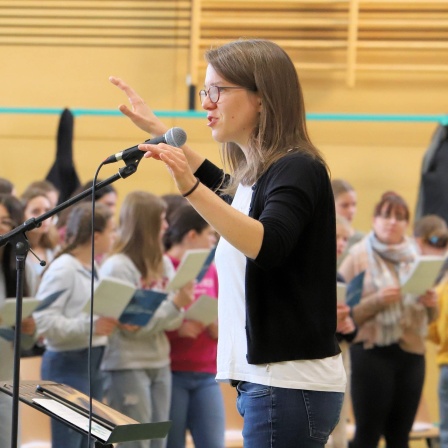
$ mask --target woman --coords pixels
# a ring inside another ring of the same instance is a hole
[[[356,328],[350,314],[350,307],[345,303],[341,303],[338,297],[337,312],[337,330],[336,335],[340,345],[342,353],[343,361],[347,377],[350,378],[350,367],[349,344],[354,338],[356,334]],[[325,446],[328,448],[347,448],[348,444],[347,429],[347,425],[350,403],[350,388],[348,383],[346,389],[339,422],[333,431],[329,443]],[[341,215],[336,214],[336,246],[337,260],[345,251],[351,231],[350,222]],[[337,272],[337,280],[340,284],[345,282],[341,275]]]
[[[102,367],[107,377],[107,402],[114,408],[140,422],[154,422],[168,420],[171,395],[170,348],[165,331],[177,329],[181,325],[183,314],[182,309],[192,302],[192,284],[189,284],[162,302],[146,326],[141,327],[128,325],[121,327],[110,339],[104,358]],[[101,275],[123,280],[133,284],[136,288],[164,292],[167,284],[174,274],[174,269],[169,259],[163,255],[162,237],[167,227],[165,216],[166,205],[158,196],[142,191],[134,191],[127,195],[121,207],[120,216],[119,235],[109,258],[105,260],[101,268]],[[160,439],[126,442],[126,448],[163,448],[166,442]]]
[[[94,275],[97,283],[96,271],[91,273],[92,233],[92,208],[90,203],[77,204],[71,211],[67,221],[65,246],[45,271],[36,297],[42,300],[53,298],[53,302],[43,309],[32,314],[36,320],[38,335],[45,337],[46,349],[42,359],[41,374],[42,379],[54,381],[69,385],[98,400],[102,400],[103,379],[100,369],[101,362],[108,336],[114,331],[118,323],[114,318],[94,315],[93,340],[91,354],[91,389],[89,385],[88,364],[89,354],[90,316],[85,310],[91,296],[91,276]],[[115,224],[111,212],[104,206],[98,204],[95,209],[94,246],[96,254],[104,254],[109,251],[115,237]],[[87,444],[87,437],[62,423],[51,420],[52,448],[80,448]]]
[[[200,322],[192,320],[184,320],[178,330],[168,333],[171,348],[172,392],[170,419],[173,423],[168,436],[167,448],[185,448],[187,428],[190,432],[196,448],[222,448],[224,444],[225,419],[223,399],[219,385],[214,378],[216,374],[216,359],[218,328],[215,322],[206,326]],[[189,205],[182,205],[172,213],[170,226],[163,237],[167,253],[176,269],[178,267],[187,250],[210,249],[216,245],[216,234],[209,224]],[[215,265],[212,264],[201,281],[194,285],[195,300],[204,294],[217,299],[218,293],[218,282]]]
[[[362,239],[364,235],[362,232],[358,231],[353,228],[353,222],[357,209],[357,195],[352,185],[347,181],[343,179],[333,179],[331,182],[335,203],[336,214],[346,219],[350,226],[350,230],[348,242],[344,251],[342,254],[338,255],[338,259],[337,263],[339,267],[351,246],[355,244]]]
[[[27,235],[33,253],[29,254],[29,260],[38,275],[42,274],[45,265],[50,263],[54,257],[54,253],[58,242],[56,229],[51,218],[43,221],[40,226],[28,232]],[[42,189],[36,188],[29,188],[22,194],[21,198],[24,208],[24,214],[25,220],[36,218],[49,211],[52,207],[50,200]],[[40,264],[42,260],[46,263],[44,265]]]
[[[6,298],[16,298],[16,286],[17,282],[16,259],[12,246],[8,244],[0,247],[0,307]],[[0,235],[5,234],[24,221],[23,207],[20,201],[10,194],[0,194]],[[10,381],[13,377],[14,355],[13,345],[14,335],[14,329],[3,326],[0,317],[0,380],[6,380]],[[11,444],[12,406],[12,398],[4,393],[0,392],[0,420],[2,424],[0,432],[0,448],[10,448]],[[22,341],[22,348],[29,349],[34,343],[35,324],[32,317],[25,317],[21,323]],[[33,297],[37,289],[38,281],[37,276],[27,261],[27,266],[25,270],[24,297]]]
[[[437,313],[437,300],[434,290],[427,291],[422,297],[400,294],[400,283],[410,270],[417,256],[413,244],[406,234],[409,222],[409,209],[402,197],[392,192],[386,192],[374,208],[373,229],[361,242],[353,246],[339,270],[347,282],[364,270],[365,272],[361,301],[351,309],[353,318],[358,328],[358,332],[350,349],[352,370],[351,375],[351,390],[356,429],[353,448],[376,448],[381,436],[385,437],[387,446],[398,448],[408,447],[408,439],[419,404],[425,374],[424,341],[428,322],[433,320]]]
[[[339,418],[346,378],[336,338],[336,256],[334,200],[325,162],[307,135],[303,98],[295,67],[285,52],[273,42],[262,40],[239,40],[208,51],[205,87],[200,96],[213,138],[223,144],[224,158],[231,171],[231,177],[187,146],[175,148],[165,144],[139,146],[151,157],[166,164],[173,176],[179,191],[221,236],[216,254],[219,283],[219,329],[227,337],[219,338],[217,380],[231,382],[237,387],[239,412],[244,416],[243,438],[246,448],[270,448],[323,447]],[[112,78],[112,82],[126,93],[133,107],[133,112],[123,105],[120,109],[144,130],[159,135],[167,130],[135,91],[118,79]]]

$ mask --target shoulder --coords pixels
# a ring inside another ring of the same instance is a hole
[[[80,262],[73,256],[69,254],[63,254],[55,259],[49,264],[48,269],[46,272],[51,271],[62,269],[69,269],[80,266]]]
[[[121,253],[117,254],[114,254],[106,258],[101,265],[100,270],[103,270],[112,268],[118,266],[128,266],[126,267],[134,266],[134,264],[130,258],[126,255]]]
[[[321,161],[301,152],[289,153],[279,159],[270,166],[260,180],[264,179],[266,183],[273,184],[290,184],[297,185],[321,183],[329,184],[329,176],[326,167]]]

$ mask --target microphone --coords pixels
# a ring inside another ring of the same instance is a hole
[[[185,131],[181,128],[177,127],[173,127],[161,136],[155,137],[151,139],[145,141],[144,143],[149,144],[154,144],[165,143],[171,146],[178,147],[182,146],[186,142],[187,136]],[[140,151],[136,145],[108,157],[102,164],[107,164],[114,163],[121,160],[126,161],[132,160],[136,162],[140,161],[144,154],[144,151]]]

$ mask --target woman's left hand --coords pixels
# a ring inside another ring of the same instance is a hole
[[[419,302],[426,307],[431,308],[433,308],[437,306],[437,295],[434,289],[429,289],[431,290],[425,291],[427,292],[418,298]]]

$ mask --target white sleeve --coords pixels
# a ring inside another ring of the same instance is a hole
[[[36,297],[41,300],[48,299],[54,299],[50,305],[43,309],[33,313],[37,328],[38,335],[44,336],[49,340],[61,342],[89,334],[90,328],[89,316],[82,311],[89,298],[77,297],[76,280],[76,273],[66,265],[58,263],[57,260],[49,266],[42,279]],[[77,312],[71,312],[68,317],[67,313],[69,302],[72,311],[78,308]]]

